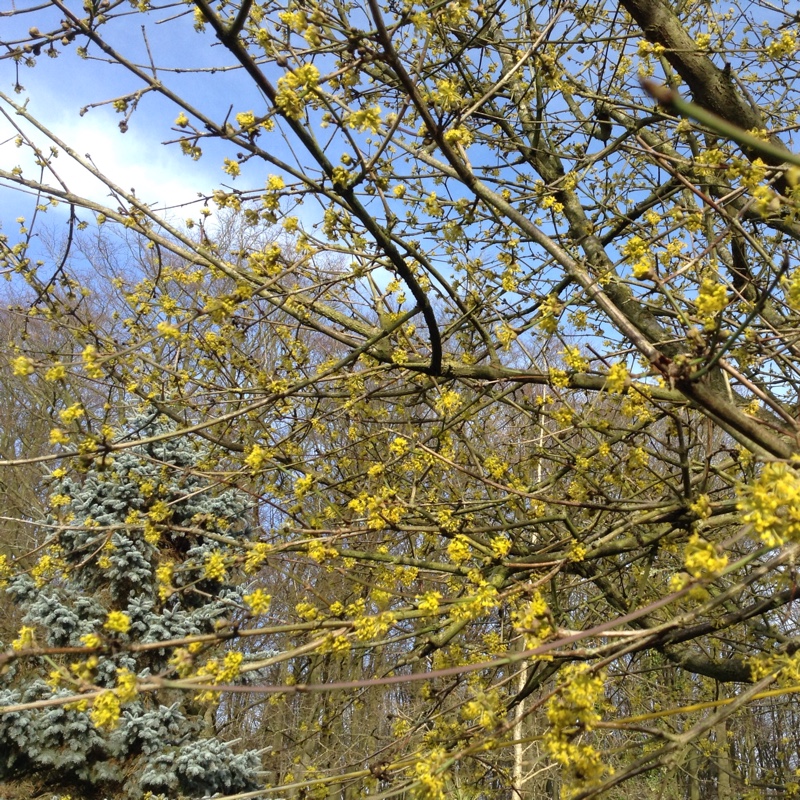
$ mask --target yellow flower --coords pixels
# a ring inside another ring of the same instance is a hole
[[[225,559],[223,555],[220,551],[216,550],[207,555],[204,565],[204,577],[209,580],[222,581],[226,578],[227,572],[225,565]]]
[[[438,611],[442,597],[441,593],[437,591],[430,591],[417,598],[418,602],[418,609],[425,614],[436,614]]]
[[[55,381],[66,377],[66,367],[62,364],[57,364],[52,367],[46,372],[45,376],[45,380],[50,381]]]
[[[405,455],[409,452],[410,448],[408,440],[401,436],[396,436],[389,445],[389,452],[393,455],[399,457]]]
[[[742,523],[751,525],[764,544],[769,547],[781,546],[786,540],[795,541],[800,540],[800,476],[795,469],[786,464],[778,462],[765,463],[759,478],[750,486],[745,488],[741,493],[738,509],[743,512]]]
[[[69,435],[59,428],[52,428],[49,435],[49,440],[51,444],[65,444],[69,442]]]
[[[684,560],[686,571],[695,578],[709,577],[718,573],[727,566],[728,560],[725,555],[718,556],[712,544],[700,538],[697,534],[693,534],[687,543]]]
[[[362,109],[349,115],[347,119],[347,123],[350,128],[354,128],[361,132],[368,130],[376,134],[380,128],[380,120],[381,108],[376,105],[374,106]]]
[[[22,626],[19,631],[18,636],[19,637],[12,642],[12,648],[16,651],[36,646],[35,635],[35,628],[28,626]]]
[[[114,691],[121,703],[131,702],[138,696],[136,675],[126,668],[122,667],[117,670],[117,686]]]
[[[314,482],[314,476],[309,474],[300,477],[295,481],[293,490],[295,497],[299,499],[305,496],[313,484]]]
[[[245,459],[245,463],[252,472],[258,472],[263,466],[269,462],[270,458],[270,452],[266,449],[257,444],[254,445]]]
[[[312,605],[306,602],[300,602],[295,606],[295,610],[302,619],[309,621],[313,621],[319,617],[319,610]]]
[[[696,306],[698,315],[702,320],[706,326],[713,324],[714,317],[725,309],[729,303],[726,288],[724,285],[710,278],[705,278],[701,284],[700,291],[696,300]]]
[[[255,125],[255,117],[253,111],[248,111],[246,112],[240,112],[236,114],[236,123],[243,129],[247,129]]]
[[[244,656],[243,652],[233,651],[229,651],[225,656],[222,664],[215,677],[215,682],[220,683],[232,682],[240,673],[240,669]]]
[[[609,394],[615,394],[622,393],[625,389],[626,382],[628,378],[628,372],[626,366],[622,363],[618,363],[611,366],[607,375],[606,384],[606,389]]]
[[[13,374],[20,376],[26,376],[32,374],[34,371],[34,364],[33,360],[25,356],[20,356],[11,362]]]
[[[131,626],[131,621],[129,616],[123,612],[119,611],[110,611],[103,626],[107,631],[124,634],[128,632]]]
[[[105,691],[98,697],[94,701],[90,715],[93,724],[98,728],[105,728],[111,730],[117,727],[120,716],[120,702],[113,691]]]
[[[59,417],[64,424],[68,424],[83,416],[85,412],[80,403],[76,403],[71,406],[59,412]]]
[[[506,556],[512,547],[512,541],[504,535],[499,535],[494,537],[490,540],[490,544],[493,554],[498,558],[502,558]]]
[[[236,161],[231,159],[225,158],[223,165],[223,171],[235,178],[235,177],[239,176],[241,171],[239,163]]]
[[[271,598],[271,595],[267,594],[261,589],[257,589],[252,593],[244,596],[244,600],[253,614],[260,614],[265,613],[269,610]]]
[[[80,640],[83,645],[87,647],[99,647],[102,643],[102,639],[96,634],[92,633],[90,634],[86,634],[81,637]]]
[[[271,548],[269,544],[262,542],[254,544],[245,557],[245,573],[250,574],[255,573],[268,556]]]
[[[3,554],[0,554],[0,587],[4,586],[7,580],[12,574],[12,569],[7,555]]]
[[[176,326],[164,321],[157,323],[156,328],[158,332],[168,338],[180,338],[180,331]]]
[[[447,547],[447,553],[451,560],[456,564],[460,564],[468,560],[471,556],[471,550],[467,540],[462,534],[458,534],[455,538],[451,540]]]

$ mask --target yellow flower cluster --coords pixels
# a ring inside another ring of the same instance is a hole
[[[418,604],[418,609],[425,614],[429,614],[432,615],[438,612],[442,595],[439,591],[430,591],[417,598]]]
[[[244,595],[243,599],[253,614],[262,614],[268,611],[270,606],[271,596],[259,588],[247,595]]]
[[[578,347],[568,345],[564,348],[563,355],[565,363],[569,368],[578,371],[584,371],[588,369],[589,363],[585,357],[581,353]]]
[[[696,300],[696,305],[697,313],[703,323],[707,327],[713,326],[716,315],[722,312],[728,306],[728,299],[726,287],[721,283],[711,278],[705,278],[701,284],[699,293]]]
[[[606,389],[609,394],[618,394],[624,392],[628,378],[628,371],[624,363],[618,363],[611,366],[608,372],[606,380]]]
[[[121,708],[119,699],[112,690],[108,690],[99,695],[94,701],[90,715],[92,723],[98,728],[105,728],[110,730],[116,728],[119,721]]]
[[[362,133],[368,130],[373,133],[377,133],[380,128],[381,121],[380,117],[381,113],[381,107],[374,105],[349,114],[347,118],[347,123],[349,127],[357,130]]]
[[[492,478],[496,480],[500,480],[509,468],[509,464],[493,454],[487,457],[484,461],[484,467]]]
[[[121,611],[111,611],[108,615],[103,627],[110,632],[124,634],[130,630],[131,624],[131,620],[128,615]]]
[[[35,646],[35,628],[28,626],[22,626],[19,631],[18,636],[12,643],[13,650],[18,651]]]
[[[395,624],[396,620],[395,615],[389,612],[383,612],[379,614],[365,617],[354,620],[354,626],[356,638],[362,641],[368,641],[379,637],[383,635]]]
[[[8,578],[10,578],[13,573],[11,566],[9,562],[8,556],[4,554],[0,554],[0,588],[6,585]]]
[[[338,558],[338,551],[334,548],[327,545],[322,540],[314,540],[307,545],[307,552],[310,558],[317,563],[322,563],[331,558]]]
[[[635,279],[641,279],[647,276],[654,269],[654,263],[651,245],[639,236],[635,235],[620,249],[627,262],[632,265],[632,273]]]
[[[603,698],[604,681],[602,675],[592,673],[586,664],[570,664],[562,672],[563,682],[548,704],[547,715],[550,727],[544,738],[545,745],[551,757],[565,768],[565,794],[588,786],[598,781],[607,770],[597,750],[575,734],[582,731],[590,731],[601,719],[597,709]]]
[[[769,547],[777,547],[788,541],[800,541],[800,475],[796,469],[785,463],[771,462],[764,465],[761,473],[754,483],[741,492],[738,508],[742,514],[742,523],[751,525],[764,544]]]
[[[395,492],[388,487],[384,487],[375,495],[371,496],[364,492],[349,502],[347,506],[358,514],[367,514],[367,527],[372,530],[377,530],[384,527],[388,524],[398,523],[404,516],[405,510],[402,505],[393,501]]]
[[[481,692],[473,699],[464,704],[461,711],[462,716],[465,720],[473,721],[486,730],[494,728],[502,717],[503,711],[503,704],[497,692],[492,691],[488,692]]]
[[[446,800],[445,783],[444,774],[441,768],[441,763],[444,759],[444,752],[439,748],[434,748],[426,754],[426,758],[415,765],[414,774],[417,784],[415,795],[419,800]]]
[[[225,557],[220,551],[216,550],[207,555],[204,563],[203,574],[204,578],[209,580],[222,581],[226,578],[227,572],[225,564]]]
[[[536,322],[538,328],[545,333],[554,333],[558,327],[558,315],[561,310],[561,304],[556,295],[550,293],[539,306],[539,316]]]
[[[255,573],[268,556],[270,552],[271,548],[269,544],[264,542],[258,542],[249,549],[245,559],[245,573],[250,574]]]
[[[515,629],[524,635],[526,649],[534,648],[550,638],[554,631],[550,621],[550,613],[546,602],[540,592],[536,591],[528,603],[518,610],[512,613],[512,620]]]
[[[159,598],[162,602],[166,600],[173,594],[174,590],[172,586],[172,582],[174,573],[174,562],[170,561],[166,561],[156,568],[156,577],[158,588],[158,594]]]
[[[236,651],[228,651],[220,664],[219,659],[210,659],[198,670],[197,675],[202,678],[210,678],[213,683],[217,684],[230,683],[239,676],[244,653]],[[202,702],[214,702],[220,693],[208,690],[198,693],[195,698]]]
[[[465,536],[460,534],[451,540],[447,547],[447,553],[451,560],[456,564],[460,564],[468,560],[471,556],[471,549]]]
[[[408,440],[401,436],[396,436],[389,445],[389,451],[391,455],[399,457],[406,455],[410,450],[410,446]]]
[[[511,549],[512,545],[511,539],[504,535],[497,535],[490,540],[490,545],[493,555],[497,558],[502,558],[506,556]]]
[[[784,58],[794,53],[798,46],[796,33],[789,29],[785,29],[780,38],[772,41],[766,48],[766,52],[768,56],[774,59]]]
[[[276,98],[276,105],[289,119],[300,120],[304,109],[304,102],[314,91],[318,85],[320,76],[318,68],[312,64],[306,64],[278,79],[278,92]]]
[[[499,603],[497,589],[487,582],[481,581],[476,592],[463,600],[453,607],[452,616],[454,620],[471,620],[479,618],[484,614],[496,608]]]
[[[717,555],[714,545],[703,539],[697,534],[693,534],[690,538],[685,549],[684,564],[687,572],[695,578],[704,578],[714,576],[727,566],[728,560],[726,555]]]
[[[252,448],[244,461],[246,465],[253,473],[257,472],[270,461],[270,451],[257,444],[252,447]]]
[[[33,373],[35,369],[35,366],[33,360],[24,356],[20,356],[11,362],[13,374],[19,376],[27,376]]]

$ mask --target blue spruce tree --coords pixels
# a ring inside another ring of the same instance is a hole
[[[137,687],[152,679],[187,674],[204,657],[209,682],[234,680],[243,656],[227,644],[224,627],[245,607],[239,588],[243,559],[227,541],[249,541],[248,501],[240,491],[217,486],[200,472],[204,451],[186,437],[170,437],[170,426],[153,415],[135,420],[130,430],[140,443],[96,461],[81,474],[69,475],[58,469],[51,503],[53,516],[43,528],[44,545],[35,567],[11,579],[7,591],[24,612],[23,625],[6,665],[0,707],[30,706],[0,714],[0,780],[8,787],[27,786],[32,793],[87,798],[193,798],[255,790],[260,761],[255,751],[238,752],[215,736],[212,693],[138,691]],[[215,634],[212,641],[178,649],[157,644],[202,634]]]

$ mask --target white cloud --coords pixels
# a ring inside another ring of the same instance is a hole
[[[184,203],[198,203],[198,192],[208,193],[220,182],[220,174],[209,164],[195,162],[183,155],[177,146],[163,147],[159,133],[165,138],[171,134],[159,118],[157,126],[151,116],[141,112],[135,114],[126,133],[121,133],[118,126],[122,117],[102,108],[93,110],[81,117],[74,108],[65,108],[53,99],[48,91],[37,91],[27,109],[81,157],[90,156],[95,167],[126,193],[134,190],[139,199],[157,209],[168,209],[168,216],[188,216],[196,213],[197,206],[181,208]],[[71,191],[99,203],[116,206],[117,202],[112,198],[110,189],[77,162],[63,152],[52,162],[55,170]],[[5,120],[0,119],[0,161],[8,166],[19,165],[27,177],[38,177],[40,172],[29,149],[16,147],[13,141],[14,131]],[[47,154],[51,143],[42,133],[25,124],[21,117],[14,120],[29,134],[34,142]],[[51,174],[43,181],[53,186],[57,185]]]

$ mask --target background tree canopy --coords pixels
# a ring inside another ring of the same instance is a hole
[[[0,575],[7,589],[0,628],[0,782],[5,797],[389,798],[790,797],[800,795],[796,558],[800,547],[800,159],[795,139],[800,105],[800,18],[791,2],[451,0],[136,1],[17,0],[2,14],[3,121],[0,265],[4,272]],[[193,162],[222,168],[198,202],[162,207],[121,184],[81,142],[66,142],[25,83],[34,76],[90,117],[117,114],[119,153],[143,127]]]

